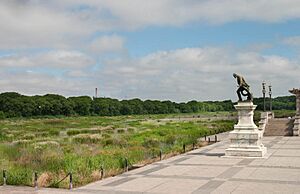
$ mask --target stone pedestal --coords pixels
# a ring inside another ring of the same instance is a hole
[[[296,89],[294,88],[291,90],[289,90],[290,93],[295,94],[296,98],[296,114],[294,124],[293,131],[293,135],[295,136],[299,136],[300,126],[300,89]]]
[[[234,130],[229,134],[230,142],[230,146],[225,150],[225,155],[231,157],[262,157],[266,154],[267,150],[262,143],[262,138],[263,134],[262,131],[259,131],[253,120],[254,111],[256,107],[251,101],[245,101],[243,102],[238,102],[235,108],[238,112],[238,124],[234,126]]]

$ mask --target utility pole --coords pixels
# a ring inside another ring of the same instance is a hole
[[[95,88],[95,98],[99,97],[98,96],[98,88]]]
[[[264,109],[263,109],[265,113],[266,109],[265,98],[266,91],[265,86],[266,84],[264,80],[262,83],[262,87],[263,99],[263,103]]]
[[[269,85],[269,90],[270,104],[270,110],[272,113],[272,87],[273,86]]]

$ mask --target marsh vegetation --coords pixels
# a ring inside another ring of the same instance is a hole
[[[127,158],[130,165],[143,165],[157,160],[161,150],[165,158],[180,153],[184,143],[190,150],[193,143],[201,147],[198,139],[206,135],[227,131],[232,129],[235,121],[231,120],[221,120],[215,119],[231,116],[231,113],[222,112],[220,113],[210,113],[194,115],[179,114],[169,115],[146,115],[126,116],[104,117],[95,116],[79,117],[64,117],[58,118],[54,117],[44,118],[26,119],[16,118],[0,120],[0,169],[7,169],[7,183],[11,185],[32,185],[34,172],[38,173],[38,182],[39,186],[48,187],[67,187],[67,181],[63,181],[59,184],[55,184],[69,172],[73,173],[74,186],[79,186],[100,179],[100,168],[103,167],[105,172],[105,176],[112,176],[121,173],[124,167],[124,159]],[[3,179],[0,179],[0,184],[2,184]]]

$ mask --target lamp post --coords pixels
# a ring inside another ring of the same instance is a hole
[[[273,86],[269,85],[269,90],[270,104],[270,111],[272,111],[272,87]]]
[[[262,88],[263,98],[263,102],[264,110],[263,108],[264,112],[266,111],[265,98],[266,91],[265,86],[266,84],[264,80],[262,83]]]

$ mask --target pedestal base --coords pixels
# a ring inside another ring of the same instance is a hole
[[[225,151],[225,155],[227,156],[234,157],[232,156],[239,157],[263,157],[267,152],[267,148],[263,145],[261,141],[262,137],[262,133],[260,131],[256,130],[235,130],[229,133],[229,135],[231,143],[229,147]]]
[[[253,112],[256,107],[252,102],[240,102],[234,107],[237,109],[239,118],[238,124],[234,126],[234,130],[229,133],[230,145],[225,151],[225,156],[228,157],[264,157],[267,152],[267,149],[262,143],[263,132],[259,130],[253,121]]]
[[[263,157],[265,156],[267,152],[267,148],[265,147],[249,147],[247,148],[230,148],[226,149],[225,154],[225,156],[230,157]]]

